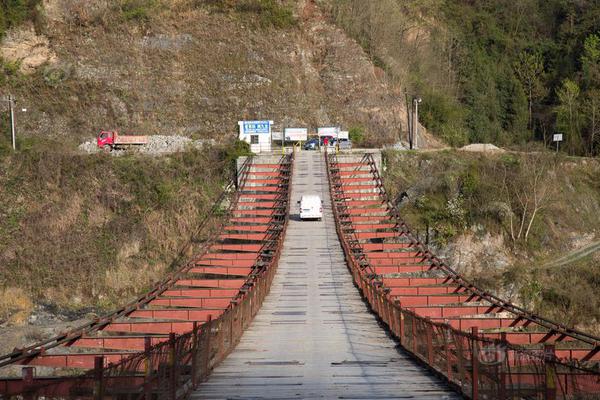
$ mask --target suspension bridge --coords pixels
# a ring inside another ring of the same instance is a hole
[[[240,163],[237,176],[226,189],[198,233],[209,231],[201,247],[152,290],[115,312],[57,336],[0,357],[0,373],[19,368],[20,376],[0,378],[0,398],[38,399],[292,399],[335,398],[352,399],[461,399],[548,399],[597,398],[600,394],[600,339],[532,313],[480,289],[439,259],[411,233],[386,193],[376,155],[301,152],[280,156],[257,156]],[[304,222],[297,219],[296,201],[304,194],[319,194],[325,203],[323,221]],[[211,216],[220,217],[226,204],[225,224],[210,229]],[[190,246],[183,249],[180,260],[190,253]]]

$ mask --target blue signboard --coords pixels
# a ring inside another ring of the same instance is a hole
[[[243,121],[243,130],[244,134],[270,134],[270,129],[271,121]]]

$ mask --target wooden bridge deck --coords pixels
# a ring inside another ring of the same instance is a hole
[[[460,399],[448,386],[406,355],[388,335],[362,300],[347,269],[333,219],[324,160],[320,153],[301,152],[297,157],[293,180],[291,218],[278,271],[270,293],[249,329],[245,332],[236,350],[214,371],[209,379],[192,395],[192,399],[294,399],[338,398],[349,399]],[[324,221],[298,221],[296,201],[304,194],[319,194],[324,201]]]

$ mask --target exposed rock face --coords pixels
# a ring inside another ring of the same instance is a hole
[[[50,49],[48,38],[42,35],[37,35],[32,26],[26,26],[8,32],[0,48],[0,54],[2,58],[11,62],[16,62],[20,63],[20,72],[27,74],[31,74],[39,67],[47,63],[57,63],[57,55]]]

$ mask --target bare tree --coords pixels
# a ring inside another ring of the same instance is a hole
[[[510,209],[505,216],[508,220],[508,228],[513,244],[522,241],[527,243],[536,219],[542,210],[547,206],[551,193],[552,188],[551,179],[555,172],[553,162],[546,156],[542,154],[528,154],[521,157],[520,163],[513,165],[504,165],[503,182],[503,191],[507,205]]]
[[[600,145],[600,91],[592,90],[588,95],[585,101],[584,108],[588,122],[589,150],[589,155],[593,155],[596,153],[595,148]]]

